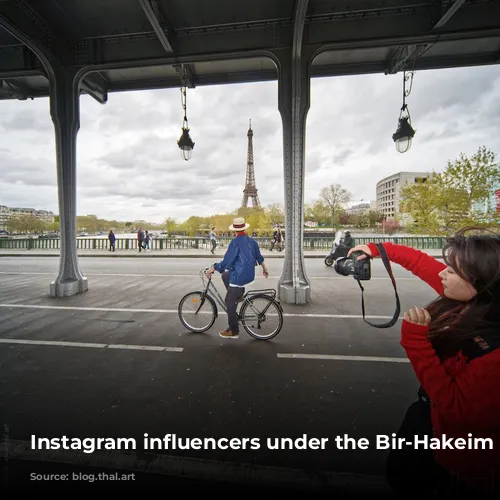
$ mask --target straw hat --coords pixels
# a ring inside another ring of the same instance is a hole
[[[229,230],[236,231],[242,231],[250,227],[250,224],[246,223],[244,218],[239,217],[234,219],[232,225],[229,226]]]

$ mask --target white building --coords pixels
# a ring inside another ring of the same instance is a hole
[[[349,214],[358,214],[358,215],[370,212],[371,206],[370,202],[362,202],[353,205],[345,210]]]
[[[427,172],[400,172],[389,176],[379,181],[376,186],[376,202],[377,210],[386,216],[393,218],[400,213],[401,189],[406,185],[428,178],[430,174]]]

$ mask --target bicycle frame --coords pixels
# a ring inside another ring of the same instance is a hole
[[[227,311],[224,298],[220,294],[216,286],[212,281],[212,275],[208,279],[205,274],[207,269],[200,271],[200,274],[204,288],[203,293],[208,295],[212,297],[226,313]],[[203,304],[203,301],[200,305],[200,309]]]
[[[208,279],[206,276],[207,269],[200,271],[200,274],[204,288],[203,293],[208,295],[214,299],[217,304],[227,313],[227,310],[224,298],[220,294],[216,286],[212,281],[212,275]],[[261,290],[247,291],[243,297],[245,303],[246,301],[254,313],[258,316],[265,313],[272,303],[270,301],[263,311],[258,311],[248,298],[249,297],[262,295],[270,298],[275,302],[276,292],[274,289],[263,289]],[[203,300],[202,300],[196,314],[203,305]],[[282,310],[280,302],[276,301],[277,304]],[[218,314],[217,307],[216,305],[216,314]]]

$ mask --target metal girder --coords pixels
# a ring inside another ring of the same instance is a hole
[[[168,27],[164,27],[166,24],[163,18],[160,7],[157,0],[138,0],[159,40],[167,54],[173,54],[174,51],[167,36]],[[177,64],[173,66],[179,74],[183,76],[188,87],[189,88],[195,88],[194,73],[194,67],[186,63],[186,65]],[[182,66],[184,66],[184,74],[182,75]]]
[[[158,4],[155,0],[138,0],[157,36],[165,51],[169,54],[173,53],[174,51],[168,39],[164,29],[161,24],[159,17],[160,17],[160,12]]]
[[[16,80],[10,79],[12,80],[0,80],[0,100],[4,95],[11,98],[15,98],[21,100],[27,100],[30,96],[30,90],[24,85],[20,82]]]
[[[0,2],[0,26],[25,45],[35,53],[40,59],[48,61],[56,61],[62,64],[73,59],[72,53],[67,44],[61,38],[33,8],[23,0],[11,0],[7,2]]]
[[[204,86],[219,85],[222,80],[226,84],[232,84],[254,82],[276,81],[278,72],[274,69],[267,69],[265,70],[255,70],[243,71],[235,73],[216,73],[208,75],[201,75],[197,77],[196,84],[199,86]],[[109,91],[114,92],[137,90],[146,90],[172,88],[179,88],[179,79],[174,77],[166,77],[164,78],[153,78],[146,80],[128,80],[114,83],[110,86]]]
[[[455,0],[453,4],[449,8],[441,18],[435,25],[433,28],[435,30],[439,29],[447,23],[448,21],[458,10],[465,2],[467,0]]]
[[[426,44],[421,44],[406,46],[401,46],[397,47],[391,56],[386,74],[395,74],[406,67],[407,63],[412,60],[414,61],[429,49],[434,43],[428,43]],[[435,31],[443,27],[465,2],[467,0],[455,0],[454,2],[434,26],[432,30]]]
[[[92,97],[101,104],[105,104],[108,99],[108,84],[105,78],[98,74],[91,74],[87,75],[81,83],[81,87],[84,91],[86,93]]]
[[[311,301],[311,288],[304,261],[303,248],[304,208],[305,146],[306,115],[310,106],[310,76],[308,72],[310,53],[304,49],[304,30],[306,14],[309,4],[309,0],[296,0],[295,7],[292,46],[279,53],[275,53],[279,61],[278,92],[278,106],[283,122],[284,179],[285,195],[285,245],[287,249],[284,258],[283,271],[278,283],[278,296],[283,303],[298,304],[305,304]]]
[[[194,71],[194,67],[190,64],[174,64],[173,66],[181,79],[181,81],[185,81],[188,88],[195,88],[196,86]]]
[[[401,46],[397,47],[394,51],[388,64],[388,68],[385,74],[395,74],[399,71],[405,68],[405,67],[409,61],[413,60],[413,61],[428,50],[428,49],[432,44],[429,43],[425,44],[420,44]]]

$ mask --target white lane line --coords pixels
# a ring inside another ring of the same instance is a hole
[[[42,305],[17,304],[0,304],[0,308],[16,308],[56,310],[79,311],[110,312],[143,313],[178,314],[178,309],[149,309],[127,308],[109,308],[87,307],[56,306]],[[283,313],[284,317],[324,318],[337,319],[362,319],[363,315],[346,315],[324,314],[315,314],[307,313],[301,314],[297,313]],[[392,319],[392,316],[365,315],[365,319]],[[226,315],[225,311],[219,310],[219,315]],[[204,311],[200,314],[212,314],[211,311]],[[191,312],[186,312],[186,314],[193,313]]]
[[[18,344],[35,345],[58,346],[72,347],[95,348],[123,349],[134,350],[166,351],[171,352],[182,352],[184,348],[176,347],[153,346],[133,345],[115,344],[93,343],[72,342],[62,341],[54,341],[32,340],[20,339],[0,338],[0,343],[5,344]]]
[[[136,448],[142,450],[141,443],[126,450],[108,450],[96,449],[91,453],[73,449],[33,449],[30,441],[3,439],[0,443],[0,456],[36,462],[67,464],[75,466],[75,472],[79,472],[78,467],[93,466],[101,468],[108,468],[110,472],[118,472],[118,477],[125,472],[150,473],[215,482],[232,483],[240,486],[251,485],[249,486],[285,487],[308,491],[335,492],[334,488],[341,488],[344,496],[350,497],[354,494],[364,497],[382,494],[387,495],[391,492],[383,476],[355,473],[298,469],[241,462],[221,461],[160,453],[149,451],[135,452]],[[260,445],[265,448],[266,442],[262,439]],[[227,446],[227,441],[222,441],[223,446]],[[93,471],[85,471],[91,475]]]
[[[177,309],[149,309],[127,308],[109,308],[87,307],[56,306],[42,305],[16,304],[0,304],[0,307],[5,308],[16,308],[39,309],[55,310],[82,311],[109,312],[151,313],[178,313]]]
[[[384,357],[353,356],[338,355],[316,354],[288,353],[277,353],[277,358],[292,359],[308,359],[331,360],[356,361],[382,362],[405,363],[409,363],[409,360],[406,358]]]
[[[164,277],[187,278],[199,277],[199,274],[150,274],[128,273],[84,273],[85,276],[130,277]],[[2,271],[0,275],[42,275],[53,276],[57,273],[41,272],[14,272]],[[346,277],[330,276],[311,276],[310,279],[323,280],[346,280]],[[419,278],[403,277],[397,279],[398,281],[403,280],[408,280],[417,281]],[[372,277],[371,280],[390,280],[390,277]],[[270,276],[266,279],[276,279],[280,276]],[[265,279],[263,276],[256,276],[256,279]]]

